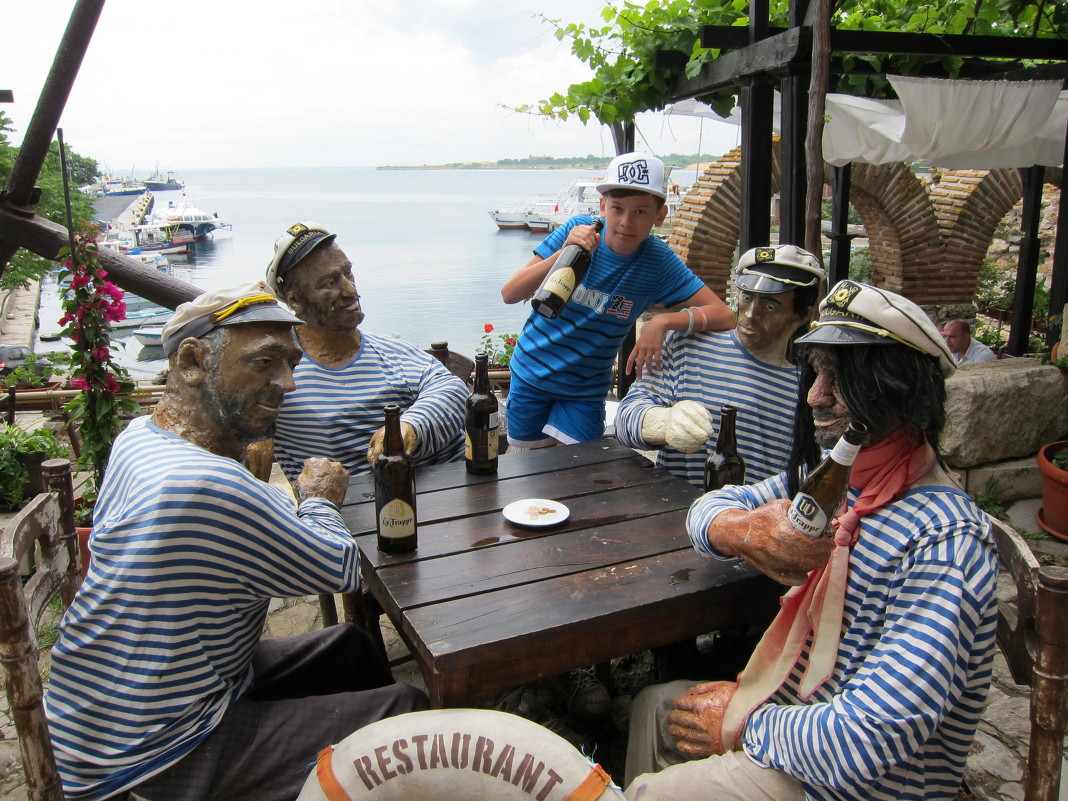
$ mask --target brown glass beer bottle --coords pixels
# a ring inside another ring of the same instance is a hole
[[[561,250],[554,264],[540,286],[532,296],[531,305],[539,314],[550,319],[558,316],[587,271],[590,264],[591,256],[590,251],[580,245],[570,244]],[[593,224],[596,231],[600,233],[604,224],[604,220],[596,219]]]
[[[414,462],[404,449],[400,423],[400,406],[393,404],[385,406],[385,434],[382,452],[378,455],[373,468],[374,476],[378,550],[388,554],[412,553],[417,547],[416,494]]]
[[[485,475],[497,473],[498,465],[499,406],[496,396],[490,391],[488,373],[488,354],[478,353],[475,358],[475,376],[473,389],[466,402],[465,433],[466,438],[465,451],[465,463],[467,472],[476,475]]]
[[[744,485],[745,471],[744,461],[738,452],[736,432],[736,418],[737,408],[730,405],[723,405],[720,412],[719,432],[714,450],[706,459],[705,472],[704,491],[709,492],[727,485]]]
[[[828,534],[831,521],[846,497],[851,467],[861,447],[867,428],[861,423],[854,420],[847,428],[826,458],[807,476],[792,501],[786,516],[795,530],[810,537],[820,537]]]

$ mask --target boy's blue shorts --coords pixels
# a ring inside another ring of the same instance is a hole
[[[509,389],[506,410],[509,444],[521,448],[537,448],[554,444],[554,440],[567,444],[596,440],[603,436],[605,428],[605,404],[603,400],[576,399],[563,399],[539,391],[513,377]]]

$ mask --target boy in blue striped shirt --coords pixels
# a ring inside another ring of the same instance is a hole
[[[602,234],[597,233],[592,216],[577,215],[547,237],[534,251],[535,255],[502,286],[502,299],[508,304],[529,300],[552,268],[562,247],[576,243],[591,252],[591,266],[558,317],[549,319],[532,310],[520,334],[510,365],[512,375],[507,408],[510,445],[528,449],[600,439],[605,429],[605,400],[611,384],[612,367],[621,343],[638,318],[653,305],[684,306],[684,311],[658,315],[646,325],[621,370],[642,377],[643,370],[659,367],[664,334],[670,329],[685,331],[730,329],[735,322],[728,306],[692,272],[666,244],[650,232],[667,218],[664,164],[657,158],[641,152],[619,155],[611,162],[604,182],[597,187],[601,195],[600,212],[606,222]]]

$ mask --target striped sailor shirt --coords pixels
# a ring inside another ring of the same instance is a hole
[[[681,304],[703,288],[704,284],[662,240],[650,234],[634,253],[623,256],[614,253],[604,242],[592,252],[588,271],[557,318],[549,319],[532,310],[522,330],[510,364],[513,377],[551,396],[573,399],[604,400],[610,386],[612,366],[624,337],[642,313],[657,303],[667,306]],[[548,258],[561,248],[570,230],[577,225],[590,225],[594,218],[582,215],[572,218],[546,238],[534,251],[539,257]]]
[[[132,786],[176,763],[211,732],[231,704],[248,688],[252,680],[251,661],[272,598],[355,591],[359,584],[359,552],[336,507],[320,497],[308,499],[297,509],[288,492],[255,479],[241,463],[209,452],[139,417],[116,440],[95,510],[89,573],[62,622],[52,661],[45,707],[67,799],[103,799]]]
[[[785,469],[792,442],[794,414],[798,395],[798,373],[796,368],[769,365],[754,358],[738,341],[734,331],[704,331],[685,336],[676,331],[669,331],[664,341],[662,369],[645,375],[631,386],[620,404],[615,421],[615,437],[626,446],[642,450],[652,448],[641,437],[642,419],[651,408],[666,408],[686,399],[703,404],[716,422],[717,434],[712,435],[702,450],[687,454],[664,445],[659,448],[655,462],[698,487],[703,487],[706,458],[715,448],[721,407],[728,404],[737,408],[736,429],[739,452],[745,463],[746,483],[756,483]]]
[[[465,410],[469,389],[461,379],[451,374],[437,359],[400,339],[364,332],[359,350],[349,363],[338,367],[327,367],[305,356],[294,370],[295,391],[286,395],[278,417],[274,442],[276,458],[291,483],[300,473],[307,457],[325,457],[342,463],[352,476],[371,472],[366,453],[373,434],[384,425],[384,407],[390,403],[401,406],[401,420],[414,426],[418,443],[414,458],[417,465],[449,462],[463,459]]]
[[[862,519],[859,538],[852,549],[840,645],[833,675],[807,699],[799,698],[797,681],[808,657],[806,649],[784,686],[751,714],[743,730],[743,749],[757,763],[783,771],[802,782],[809,798],[843,801],[861,798],[891,801],[950,801],[957,793],[991,681],[996,622],[997,556],[988,520],[964,491],[942,486],[913,487],[896,500]],[[701,555],[717,557],[707,540],[708,523],[728,507],[753,509],[773,499],[787,497],[783,475],[751,487],[728,487],[700,498],[691,508],[687,523],[691,539]],[[857,497],[851,489],[849,504]]]

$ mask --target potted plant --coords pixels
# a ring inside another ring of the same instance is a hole
[[[1060,539],[1068,541],[1068,439],[1047,444],[1040,449],[1037,456],[1038,467],[1042,477],[1042,496],[1043,504],[1037,514],[1037,522],[1043,530]]]
[[[15,390],[39,388],[49,385],[55,372],[55,367],[48,358],[42,359],[38,354],[32,353],[25,357],[24,361],[4,377],[4,381],[9,390]]]
[[[44,460],[51,458],[70,458],[67,449],[59,442],[51,429],[39,428],[32,431],[27,431],[15,425],[0,425],[0,508],[7,510],[16,510],[25,505],[31,494],[31,478]]]
[[[489,360],[489,373],[491,385],[496,389],[506,390],[510,383],[510,361],[519,336],[512,333],[503,333],[491,336],[495,329],[492,323],[486,323],[484,327],[484,332],[476,352],[488,354]]]

